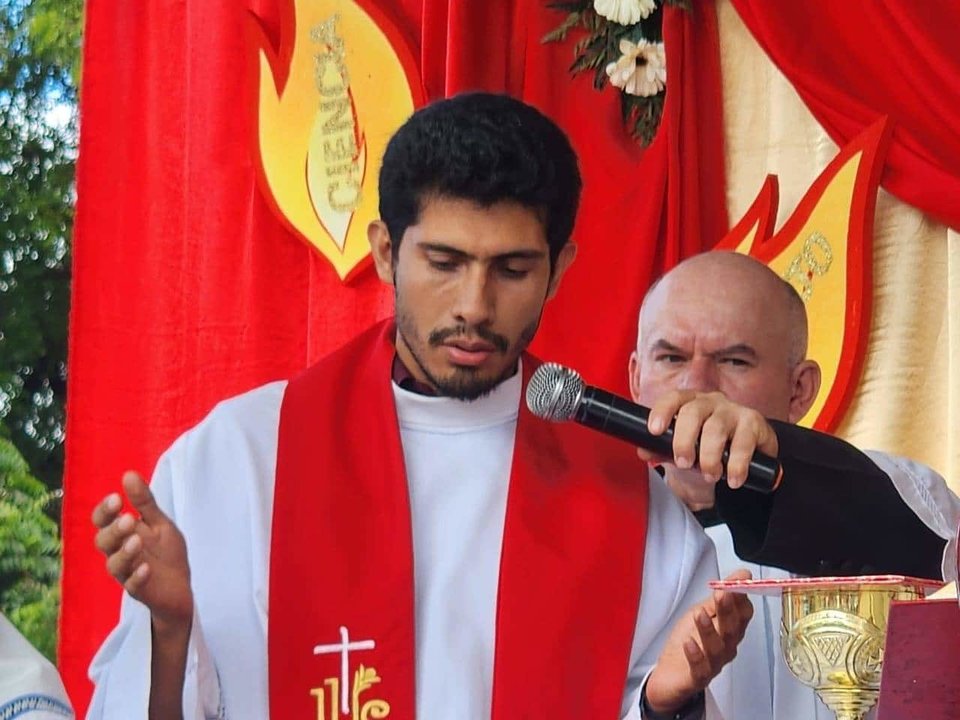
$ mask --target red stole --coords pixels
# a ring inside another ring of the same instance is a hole
[[[407,483],[391,382],[394,328],[384,321],[290,382],[281,407],[270,564],[268,654],[271,717],[275,720],[415,719],[414,658],[415,648],[412,537]],[[492,710],[494,720],[530,718],[619,718],[639,601],[648,503],[647,471],[630,447],[578,426],[548,424],[532,416],[521,401],[506,512],[498,594]],[[523,364],[525,383],[538,361],[526,355]]]

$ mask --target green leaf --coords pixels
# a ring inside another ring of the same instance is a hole
[[[556,28],[545,35],[541,40],[542,43],[553,42],[557,42],[565,40],[568,32],[579,24],[581,20],[581,13],[577,11],[570,13],[564,21]]]
[[[0,608],[32,643],[52,659],[55,648],[60,564],[60,544],[57,525],[45,512],[59,498],[59,493],[50,491],[29,472],[26,462],[10,441],[0,439]]]

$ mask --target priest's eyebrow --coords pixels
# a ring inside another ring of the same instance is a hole
[[[737,343],[732,345],[724,347],[709,353],[708,357],[715,358],[733,355],[745,356],[755,361],[759,356],[755,349],[747,343]],[[659,350],[673,354],[684,355],[690,354],[687,351],[660,337],[651,347],[651,351],[655,351]]]
[[[425,252],[431,252],[442,253],[449,256],[453,259],[464,260],[478,260],[477,256],[465,252],[457,248],[442,243],[422,242],[418,246]],[[492,259],[500,262],[512,260],[536,260],[546,256],[546,252],[542,250],[519,250],[501,254],[494,256]]]

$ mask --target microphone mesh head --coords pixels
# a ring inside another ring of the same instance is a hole
[[[572,419],[579,405],[584,387],[582,379],[576,371],[555,363],[544,363],[534,372],[528,384],[526,392],[526,403],[531,412],[540,418],[558,422]]]

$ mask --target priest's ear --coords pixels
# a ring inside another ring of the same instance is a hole
[[[787,421],[797,423],[804,417],[813,405],[820,389],[821,381],[821,371],[819,366],[815,361],[808,359],[797,364],[791,373],[791,395]]]
[[[559,252],[557,258],[553,261],[550,280],[548,285],[547,300],[552,299],[556,293],[560,283],[561,279],[576,257],[577,247],[573,242],[568,241]]]
[[[367,232],[372,255],[379,278],[388,285],[394,285],[393,248],[388,228],[382,220],[375,220],[368,225]]]

